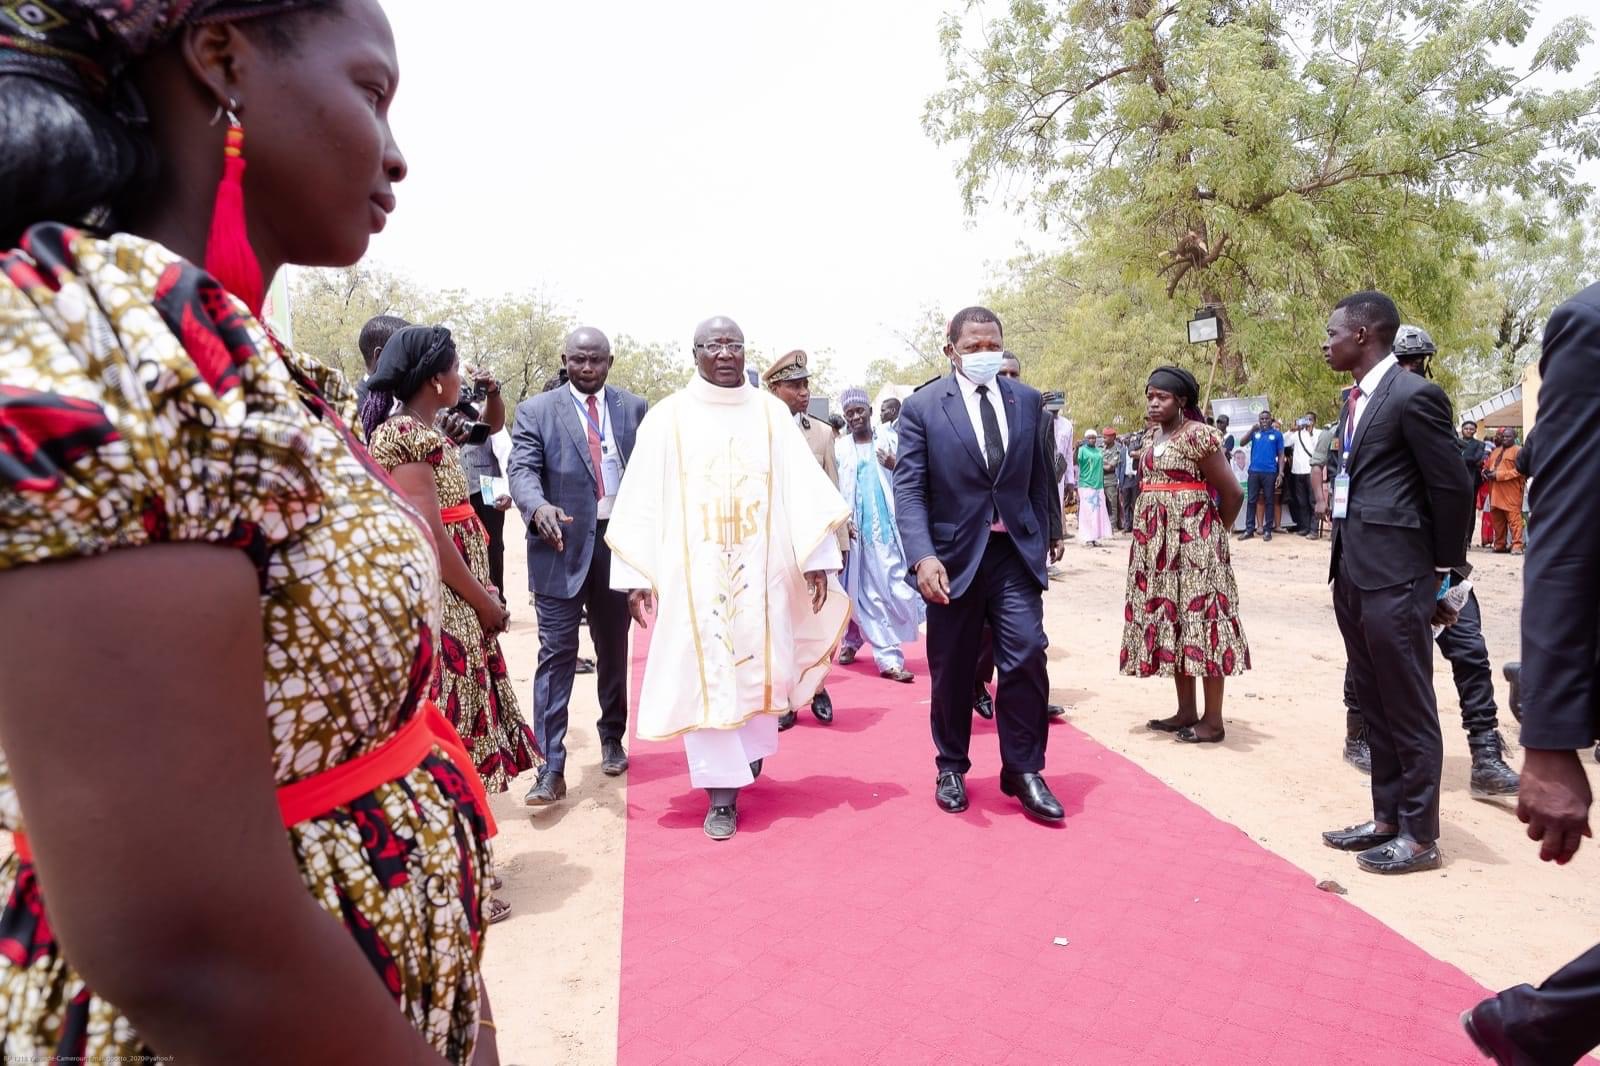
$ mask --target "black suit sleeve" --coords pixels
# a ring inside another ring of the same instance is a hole
[[[898,436],[897,460],[892,479],[896,508],[896,520],[906,555],[908,567],[914,569],[919,562],[936,555],[933,544],[928,509],[928,453],[926,433],[921,406],[907,402],[903,407],[897,424]]]
[[[1588,746],[1596,738],[1600,696],[1596,681],[1597,635],[1600,631],[1600,468],[1592,453],[1593,429],[1600,406],[1600,286],[1594,286],[1555,310],[1544,333],[1536,452],[1533,458],[1535,524],[1524,569],[1524,603],[1537,606],[1537,613],[1525,615],[1522,636],[1522,745],[1533,749],[1570,750]]]
[[[1040,452],[1035,458],[1035,467],[1047,472],[1049,481],[1048,492],[1049,500],[1048,507],[1049,513],[1047,525],[1049,541],[1053,544],[1063,538],[1062,522],[1063,518],[1059,486],[1055,478],[1054,457],[1056,452],[1054,434],[1053,419],[1040,416],[1039,435]]]
[[[1464,565],[1474,509],[1473,489],[1455,444],[1451,426],[1452,416],[1449,401],[1438,386],[1428,383],[1413,395],[1401,420],[1401,429],[1420,469],[1433,520],[1435,569],[1452,569]]]

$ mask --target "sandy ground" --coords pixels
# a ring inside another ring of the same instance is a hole
[[[1116,672],[1128,541],[1093,550],[1069,543],[1064,580],[1053,584],[1046,600],[1053,699],[1068,706],[1072,723],[1304,870],[1311,881],[1333,880],[1349,889],[1348,900],[1492,988],[1540,978],[1600,939],[1600,848],[1589,843],[1567,869],[1541,864],[1510,804],[1475,802],[1467,794],[1469,759],[1449,671],[1440,658],[1436,675],[1446,744],[1441,871],[1394,879],[1363,874],[1350,856],[1322,847],[1319,832],[1363,820],[1371,814],[1367,779],[1341,761],[1343,652],[1326,585],[1327,543],[1284,536],[1235,545],[1235,566],[1255,669],[1227,689],[1226,744],[1196,749],[1144,730],[1145,719],[1171,714],[1175,702],[1169,682],[1123,678]],[[593,678],[578,678],[569,748],[569,798],[561,808],[530,813],[518,805],[531,774],[495,802],[502,829],[496,848],[514,914],[489,935],[485,967],[507,1064],[606,1063],[615,1061],[626,788],[599,773]],[[1515,657],[1519,636],[1521,560],[1474,551],[1478,591],[1493,663]],[[512,595],[514,627],[503,643],[527,711],[537,632],[524,593]],[[508,526],[508,588],[525,588],[521,525],[513,516]],[[1062,773],[1093,754],[1056,732],[1049,769]],[[1502,679],[1497,679],[1508,736],[1516,743]],[[1586,762],[1599,789],[1600,766]]]

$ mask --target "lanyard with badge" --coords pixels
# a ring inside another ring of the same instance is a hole
[[[603,408],[599,424],[591,417],[583,404],[573,397],[573,402],[583,420],[594,433],[601,443],[601,478],[605,497],[613,497],[617,494],[625,465],[614,443],[604,430],[609,419]]]
[[[1354,437],[1354,424],[1356,405],[1354,397],[1349,405],[1341,432],[1340,467],[1333,483],[1332,519],[1347,519],[1351,477],[1348,472],[1348,465]]]

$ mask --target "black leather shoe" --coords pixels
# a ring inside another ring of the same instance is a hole
[[[1247,532],[1236,538],[1241,541],[1245,540],[1254,539],[1256,535],[1254,532]]]
[[[1273,534],[1270,530],[1264,533],[1263,538],[1262,538],[1264,542],[1269,542],[1273,539]]]
[[[1389,842],[1357,854],[1357,863],[1365,871],[1382,874],[1402,874],[1437,869],[1442,865],[1442,857],[1436,843],[1425,847],[1416,842],[1397,837]]]
[[[733,806],[712,806],[708,811],[703,827],[705,834],[711,839],[720,841],[730,839],[737,832],[737,809]]]
[[[1370,821],[1339,830],[1325,832],[1321,835],[1325,845],[1339,850],[1360,852],[1389,843],[1397,837],[1398,833],[1393,831],[1385,832],[1379,831],[1374,821]]]
[[[811,704],[811,711],[818,722],[825,725],[832,724],[834,717],[834,712],[831,698],[824,690],[819,688],[815,695]]]
[[[1050,719],[1064,720],[1067,716],[1067,712],[1064,706],[1052,704],[1047,704],[1047,714]]]
[[[968,799],[962,775],[951,771],[944,771],[939,774],[936,785],[935,799],[938,804],[945,811],[951,813],[960,813],[968,808]]]
[[[786,731],[794,727],[797,721],[797,712],[792,709],[783,714],[779,719],[779,732]]]
[[[1520,662],[1508,662],[1503,665],[1503,674],[1509,684],[1508,704],[1515,720],[1520,723],[1522,718],[1521,683],[1520,678],[1521,666]]]
[[[609,776],[617,776],[627,771],[629,764],[628,756],[620,740],[602,740],[602,759],[601,766],[603,773]]]
[[[1472,765],[1469,782],[1469,794],[1476,799],[1488,799],[1517,796],[1520,789],[1520,777],[1504,760],[1504,742],[1497,730],[1489,730],[1469,737]]]
[[[1013,773],[1002,771],[1000,778],[1001,790],[1003,794],[1017,798],[1026,812],[1038,820],[1054,823],[1064,821],[1064,812],[1060,804],[1053,795],[1041,775],[1037,773]]]
[[[1363,737],[1346,738],[1344,746],[1343,757],[1345,761],[1363,773],[1371,775],[1371,755],[1369,745]]]
[[[993,699],[985,689],[976,698],[974,704],[974,711],[981,718],[985,720],[992,720],[994,716],[994,708]]]
[[[579,657],[576,662],[575,671],[576,674],[592,674],[596,672],[596,665],[594,660]]]
[[[840,650],[837,662],[841,665],[850,665],[854,663],[857,653],[857,649],[853,648],[844,648]]]
[[[750,771],[752,775],[752,779],[759,779],[762,772],[764,760],[759,759],[749,764]]]
[[[567,792],[563,774],[547,767],[540,772],[535,784],[524,797],[524,804],[537,806],[552,804],[564,798]]]
[[[1461,1015],[1461,1023],[1469,1037],[1485,1057],[1492,1059],[1500,1066],[1535,1066],[1536,1060],[1516,1046],[1505,1033],[1504,1021],[1498,997],[1492,997],[1481,1002]]]

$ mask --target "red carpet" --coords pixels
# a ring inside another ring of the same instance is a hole
[[[805,711],[758,782],[742,795],[738,837],[716,844],[701,833],[706,797],[690,786],[680,744],[638,744],[630,771],[618,1060],[626,1065],[754,1063],[1280,1063],[1481,1063],[1456,1023],[1457,1013],[1485,994],[1478,985],[1337,896],[1316,890],[1310,877],[1068,725],[1053,727],[1047,777],[1069,816],[1062,829],[1034,825],[999,790],[994,725],[976,722],[969,811],[954,817],[935,808],[925,660],[920,646],[910,655],[919,683],[903,687],[877,678],[869,656],[829,678],[838,721],[823,729]]]

